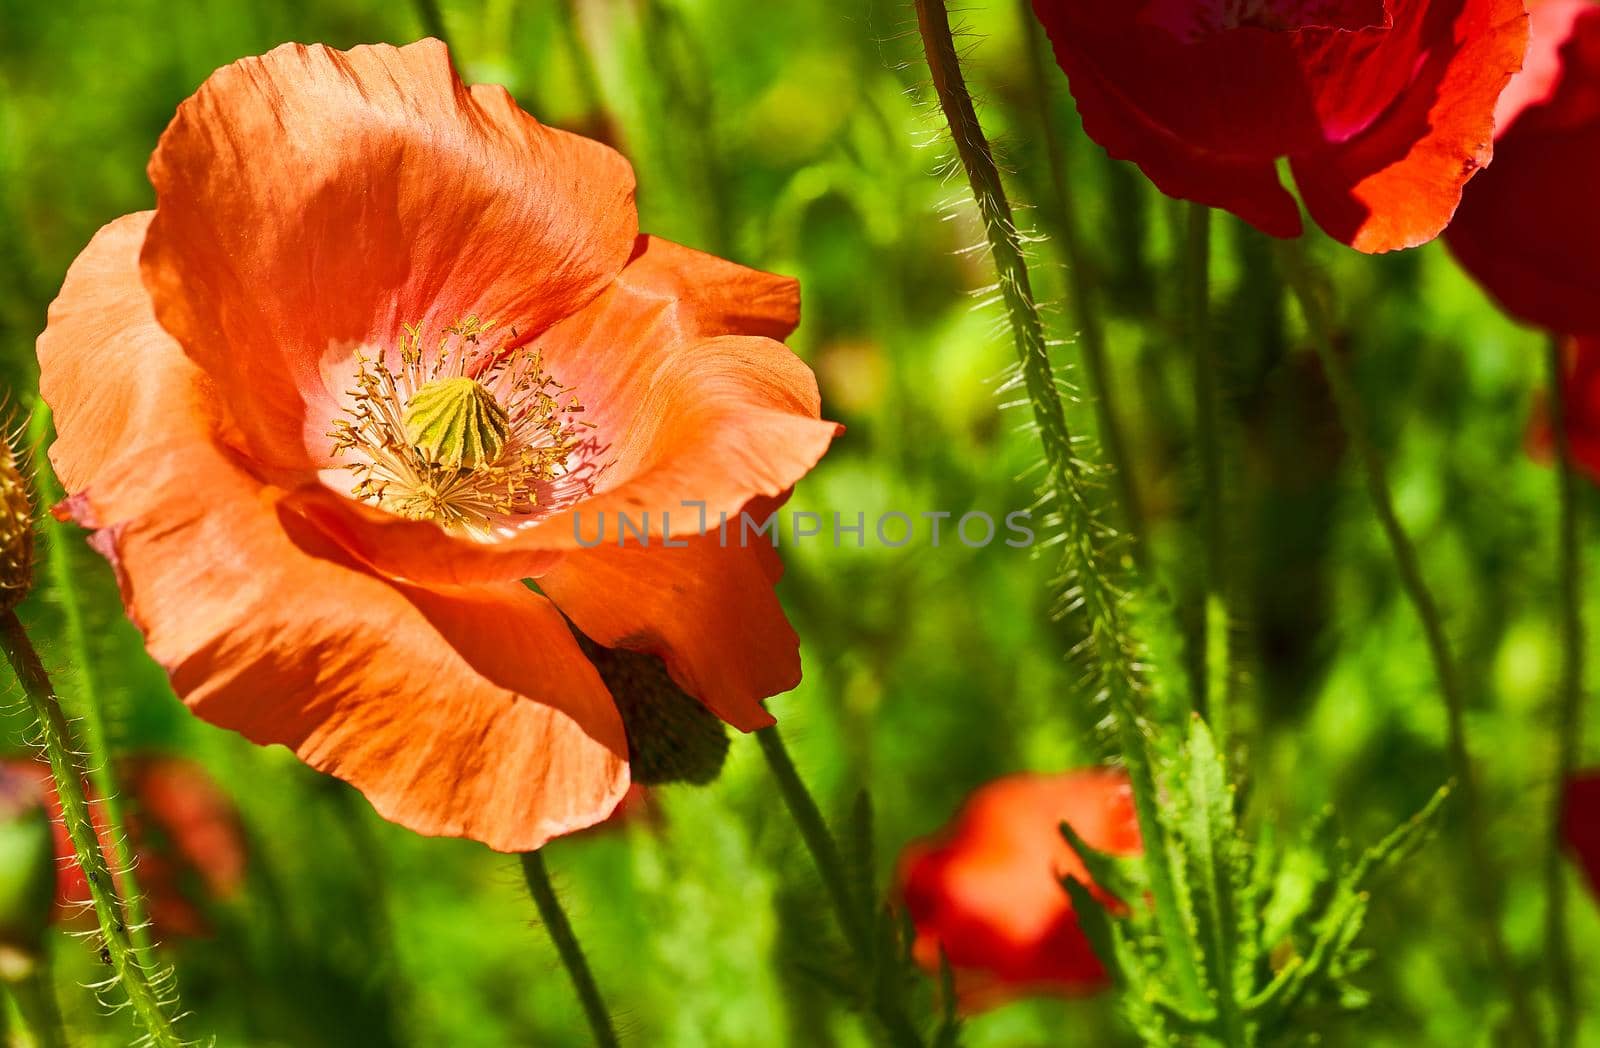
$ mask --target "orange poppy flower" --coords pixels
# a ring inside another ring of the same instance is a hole
[[[1106,769],[1053,775],[1020,774],[1001,778],[975,791],[951,826],[934,838],[911,845],[899,865],[902,894],[916,931],[912,955],[930,974],[940,971],[942,952],[956,975],[956,990],[964,1011],[980,1010],[1020,996],[1039,993],[1082,994],[1105,988],[1106,974],[1081,929],[1061,880],[1068,875],[1090,884],[1084,864],[1060,834],[1059,825],[1065,820],[1090,846],[1114,854],[1137,854],[1142,847],[1127,776]],[[1090,883],[1096,896],[1109,904],[1115,901]]]
[[[540,125],[497,86],[463,86],[437,40],[400,47],[285,46],[218,70],[177,112],[149,163],[157,207],[108,224],[72,266],[39,344],[42,395],[55,410],[59,437],[50,454],[72,497],[58,510],[85,525],[116,570],[129,613],[178,692],[199,716],[260,742],[288,745],[308,764],[352,783],[386,817],[424,834],[472,837],[500,850],[521,851],[606,818],[629,787],[628,740],[614,702],[566,621],[599,643],[658,654],[681,687],[741,730],[771,723],[761,700],[798,683],[797,641],[772,590],[779,571],[772,552],[717,541],[717,515],[784,492],[819,460],[838,428],[821,420],[814,376],[780,341],[797,323],[797,284],[638,233],[630,165],[611,148]],[[584,547],[603,519],[615,534],[620,514],[648,522],[650,542]]]

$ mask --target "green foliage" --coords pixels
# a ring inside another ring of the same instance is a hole
[[[805,322],[790,343],[818,372],[825,412],[849,430],[790,503],[820,513],[1022,508],[1034,501],[1039,442],[996,413],[993,380],[1017,355],[967,294],[994,284],[965,187],[941,182],[934,152],[916,146],[944,125],[910,99],[928,80],[901,0],[750,5],[744,0],[673,0],[674,64],[710,106],[692,121],[658,73],[637,5],[443,0],[445,22],[466,80],[503,82],[546,123],[609,137],[636,165],[643,228],[709,251],[718,245],[703,195],[725,203],[730,257],[801,279]],[[1219,215],[1214,223],[1211,295],[1224,415],[1239,431],[1230,513],[1240,694],[1228,754],[1237,823],[1253,844],[1248,877],[1231,881],[1236,911],[1260,925],[1232,945],[1257,961],[1254,994],[1315,954],[1324,915],[1360,913],[1355,948],[1324,948],[1317,978],[1295,975],[1282,1040],[1315,1028],[1325,1045],[1395,1048],[1492,1042],[1505,1022],[1504,989],[1479,957],[1457,804],[1441,814],[1438,843],[1393,861],[1368,900],[1331,907],[1343,870],[1329,808],[1351,839],[1378,840],[1449,775],[1435,682],[1304,333],[1286,304],[1267,239]],[[245,885],[225,898],[198,897],[210,934],[163,942],[158,957],[181,970],[188,1029],[247,1047],[587,1045],[579,1008],[509,860],[468,843],[414,838],[287,756],[211,728],[183,709],[122,612],[112,570],[63,525],[82,602],[82,633],[117,751],[181,754],[202,763],[239,807],[249,843]],[[1084,638],[1081,608],[1052,620],[1040,564],[1017,550],[866,546],[786,548],[782,597],[804,645],[805,682],[770,703],[846,856],[870,855],[873,929],[903,846],[942,825],[971,789],[1007,771],[1075,768],[1103,761],[1111,736],[1084,661],[1060,658]],[[1556,682],[1554,481],[1525,451],[1526,425],[1542,371],[1540,335],[1510,325],[1435,246],[1376,259],[1319,250],[1318,279],[1339,290],[1338,336],[1461,660],[1490,843],[1501,859],[1543,854],[1554,749],[1543,711]],[[880,1036],[860,1008],[862,980],[752,740],[735,738],[714,785],[656,791],[657,818],[551,845],[548,863],[627,1043],[678,1048],[775,1044],[859,1048]],[[283,3],[0,0],[0,387],[25,403],[37,387],[33,345],[67,265],[103,222],[153,203],[144,163],[177,104],[217,66],[290,40],[407,42],[423,29],[406,6],[359,0]],[[1106,359],[1148,519],[1148,565],[1110,542],[1126,634],[1138,638],[1144,722],[1177,727],[1146,736],[1164,783],[1183,768],[1199,592],[1189,358],[1178,338],[1179,216],[1136,170],[1111,161],[1081,133],[1064,77],[1048,65],[1046,109],[1072,180],[1088,269],[1103,297]],[[939,979],[901,967],[908,1009],[929,1043],[990,1047],[1129,1044],[1123,1010],[1171,1032],[1203,1011],[1176,994],[1024,999],[958,1022]],[[1016,4],[987,4],[967,12],[982,45],[961,54],[1020,218],[1044,221],[1051,188]],[[105,1016],[82,986],[105,976],[95,953],[56,930],[48,972],[74,1045],[125,1045],[127,1016]],[[1051,243],[1024,245],[1056,381],[1080,355],[1071,314],[1052,307],[1069,289]],[[1168,952],[1148,928],[1138,865],[1117,860],[1127,911],[1102,915],[1119,968],[1139,977]],[[85,684],[60,601],[44,593],[21,610],[70,703]],[[1505,925],[1521,967],[1538,969],[1542,885],[1520,861],[1511,867]],[[1576,891],[1570,905],[1579,1001],[1600,1000],[1600,910]],[[1062,407],[1081,459],[1095,412],[1068,397]],[[1356,981],[1375,1006],[1324,1023]],[[1106,509],[1114,479],[1090,470],[1085,497]],[[581,51],[571,49],[562,9],[578,9]],[[695,161],[708,139],[721,161],[707,174]],[[848,816],[870,782],[872,819]]]

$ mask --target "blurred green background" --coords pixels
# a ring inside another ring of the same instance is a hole
[[[1032,502],[1024,474],[1037,451],[994,392],[1014,353],[998,322],[970,293],[991,281],[963,182],[946,180],[941,122],[928,106],[910,6],[891,0],[587,0],[575,3],[444,3],[444,20],[464,78],[504,83],[541,120],[612,140],[637,166],[643,229],[802,280],[806,319],[791,343],[819,373],[826,413],[849,427],[792,506],[825,514],[984,510],[998,517]],[[183,754],[203,763],[239,807],[248,842],[248,881],[233,897],[202,902],[210,934],[171,942],[190,1032],[229,1045],[583,1045],[588,1035],[511,860],[469,843],[421,839],[380,821],[345,787],[188,716],[122,616],[108,568],[69,532],[118,752]],[[1352,840],[1372,840],[1410,813],[1446,778],[1444,715],[1417,627],[1349,460],[1319,370],[1274,274],[1266,239],[1222,215],[1213,225],[1215,333],[1225,360],[1228,520],[1244,667],[1246,777],[1252,818],[1302,825],[1327,804]],[[1489,837],[1512,876],[1506,925],[1520,963],[1537,976],[1542,909],[1538,887],[1554,754],[1547,713],[1555,687],[1554,475],[1524,450],[1544,359],[1542,335],[1513,326],[1460,274],[1441,245],[1373,259],[1318,243],[1362,389],[1471,686],[1471,736],[1489,788]],[[770,703],[827,811],[840,815],[869,783],[886,867],[907,841],[940,827],[972,788],[1001,773],[1093,764],[1106,752],[1081,669],[1065,657],[1078,628],[1049,618],[1048,565],[1002,545],[881,546],[792,548],[781,591],[804,641],[805,683]],[[811,976],[837,953],[820,887],[750,740],[740,739],[718,784],[657,791],[657,818],[552,844],[546,855],[628,1043],[651,1046],[862,1045],[868,1034]],[[340,45],[417,39],[424,23],[405,3],[319,2],[0,0],[0,382],[26,408],[36,385],[33,343],[68,264],[103,222],[154,203],[143,165],[175,107],[217,66],[290,40]],[[1062,139],[1108,321],[1118,407],[1131,433],[1135,479],[1152,519],[1158,578],[1181,610],[1195,607],[1199,581],[1190,356],[1177,339],[1176,207],[1081,136],[1063,77],[1049,67],[1049,117]],[[1440,838],[1381,893],[1367,932],[1375,1005],[1362,1017],[1318,1032],[1327,1044],[1493,1044],[1504,1002],[1473,938],[1457,811]],[[1048,234],[1056,221],[1017,2],[975,5],[969,74],[1027,220]],[[975,1047],[1121,1044],[1107,999],[1023,1001],[972,1020],[965,1042]],[[104,1017],[81,984],[101,977],[90,946],[60,933],[51,940],[52,979],[79,1044],[125,1044],[126,1016]],[[1587,895],[1574,905],[1581,999],[1600,1000],[1600,918]],[[47,658],[63,669],[60,610],[48,589],[23,609]],[[1040,297],[1062,304],[1066,270],[1048,239],[1033,252]],[[1070,309],[1052,309],[1053,335],[1070,339]],[[1093,432],[1093,410],[1078,405],[1077,429]]]

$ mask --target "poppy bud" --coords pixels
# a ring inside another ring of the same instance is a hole
[[[618,648],[606,648],[579,634],[579,643],[614,697],[628,738],[631,781],[647,786],[681,782],[704,786],[719,776],[729,745],[724,723],[697,700],[681,690],[671,678],[662,660],[655,655]]]
[[[36,775],[10,764],[0,764],[0,978],[11,979],[26,974],[38,957],[51,915],[56,889],[56,854],[51,823]]]
[[[31,500],[10,439],[2,439],[0,443],[0,613],[9,612],[25,597],[32,584],[33,550],[33,525]]]

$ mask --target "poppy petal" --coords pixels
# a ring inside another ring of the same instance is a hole
[[[55,411],[60,435],[50,455],[72,496],[63,509],[96,532],[91,541],[112,561],[131,617],[184,700],[203,718],[260,742],[288,745],[308,764],[356,785],[385,817],[424,834],[472,837],[500,850],[518,851],[606,818],[627,789],[626,739],[610,696],[550,602],[517,584],[425,591],[390,583],[365,571],[317,530],[279,509],[281,490],[258,481],[217,438],[213,382],[157,324],[136,263],[150,213],[120,219],[102,230],[73,266],[39,342],[43,394]]]
[[[618,153],[598,143],[543,126],[517,108],[501,87],[463,87],[442,43],[428,39],[405,47],[361,46],[344,52],[292,43],[219,69],[180,107],[149,163],[158,203],[142,264],[160,322],[211,377],[238,424],[246,449],[266,466],[298,471],[329,465],[328,427],[355,348],[396,348],[408,323],[434,333],[471,314],[533,336],[597,296],[627,261],[637,232],[631,167]]]
[[[775,723],[760,700],[795,687],[801,679],[799,642],[774,592],[771,549],[763,538],[753,537],[747,547],[741,545],[739,523],[728,522],[726,542],[716,530],[684,540],[685,548],[606,544],[566,554],[554,568],[537,579],[538,585],[583,632],[603,645],[651,653],[663,659],[674,681],[732,726],[749,732]]]
[[[1522,0],[1467,0],[1453,25],[1454,45],[1430,50],[1423,66],[1393,105],[1359,135],[1332,148],[1294,156],[1290,164],[1311,216],[1333,237],[1365,252],[1380,252],[1420,245],[1439,235],[1455,213],[1467,180],[1489,163],[1493,152],[1494,106],[1502,91],[1520,67],[1527,41],[1527,18]]]

